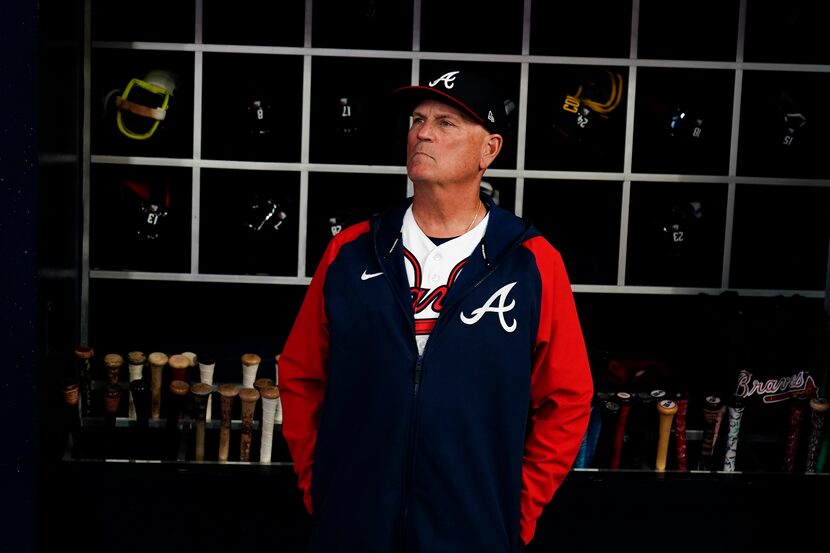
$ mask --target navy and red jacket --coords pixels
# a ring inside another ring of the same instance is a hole
[[[411,201],[335,235],[320,262],[280,358],[279,383],[284,412],[283,431],[313,524],[310,551],[318,552],[504,553],[518,551],[533,538],[537,519],[572,465],[587,426],[593,389],[588,360],[569,280],[559,253],[535,229],[483,196],[491,216],[483,239],[443,299],[443,308],[421,357],[416,344],[412,296],[406,275],[400,233],[403,216]]]

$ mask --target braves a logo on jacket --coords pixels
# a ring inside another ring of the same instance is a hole
[[[509,323],[505,315],[515,307],[515,299],[511,299],[508,304],[508,295],[517,282],[513,282],[503,286],[497,291],[480,307],[473,310],[469,316],[461,311],[460,317],[461,321],[469,326],[478,323],[487,313],[497,313],[502,328],[507,332],[511,333],[515,331],[517,327],[517,322],[514,317]]]

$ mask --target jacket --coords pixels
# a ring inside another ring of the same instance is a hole
[[[411,295],[405,271],[400,234],[402,218],[411,201],[346,229],[333,238],[317,268],[280,357],[280,389],[284,412],[283,431],[313,524],[310,551],[331,552],[503,553],[519,551],[533,536],[537,519],[572,465],[587,426],[593,389],[591,374],[570,284],[560,254],[531,226],[482,195],[491,216],[483,239],[444,298],[443,309],[421,357],[416,346]]]

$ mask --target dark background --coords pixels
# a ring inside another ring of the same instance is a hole
[[[274,551],[302,551],[308,520],[302,508],[290,464],[268,466],[105,463],[98,460],[62,462],[67,428],[60,406],[58,375],[66,374],[78,335],[81,246],[78,242],[81,206],[82,1],[32,0],[5,5],[2,19],[2,69],[15,78],[2,80],[2,99],[9,108],[2,114],[2,218],[4,350],[12,353],[1,384],[0,411],[11,439],[0,458],[4,495],[0,551],[51,551],[71,544],[86,551],[237,551],[265,545]],[[782,474],[766,462],[780,454],[780,442],[763,442],[740,452],[748,471],[734,475],[596,471],[572,472],[545,513],[529,551],[619,549],[626,551],[748,551],[777,546],[795,549],[826,547],[828,475]],[[736,370],[748,362],[762,372],[796,362],[826,371],[826,325],[821,300],[643,295],[590,294],[576,294],[577,303],[594,360],[609,352],[626,357],[661,356],[674,367],[666,386],[685,386],[699,394],[728,390]],[[138,335],[162,349],[206,350],[222,336],[203,316],[199,326],[176,314],[197,312],[235,323],[257,343],[281,344],[305,289],[298,286],[234,286],[219,293],[217,285],[143,282],[129,289],[142,313],[116,308],[124,293],[117,280],[96,285],[91,329],[118,350],[134,347],[124,336]],[[762,260],[768,248],[783,259],[774,266],[752,261],[734,269],[733,279],[747,288],[788,287],[821,288],[816,276],[826,269],[826,228],[813,233],[809,221],[827,221],[827,188],[812,188],[782,205],[776,189],[738,189],[747,202],[735,217],[749,220],[746,234],[736,233],[733,244]],[[746,59],[788,63],[828,63],[817,22],[798,18],[805,2],[789,2],[784,15],[753,2],[748,19],[776,28],[776,33],[747,32]],[[714,40],[689,40],[712,19],[695,14],[660,33],[644,24],[651,18],[680,18],[683,13],[661,14],[660,2],[642,2],[643,56],[718,60],[731,43],[721,36],[730,29],[735,2],[704,4],[726,16],[709,32]],[[532,54],[628,56],[628,45],[614,21],[630,8],[625,3],[601,2],[607,8],[575,19],[602,40],[587,41],[573,31],[545,44],[531,44]],[[242,36],[205,36],[206,42],[259,44],[273,34],[286,37],[286,46],[302,45],[296,21],[302,21],[303,1],[282,5],[281,17],[244,17],[253,27]],[[184,2],[165,14],[169,23],[148,39],[153,19],[134,19],[105,40],[192,41],[192,3]],[[757,150],[751,160],[739,159],[751,176],[826,177],[827,166],[809,150],[791,163],[775,161],[766,150]],[[806,89],[826,89],[826,73],[801,83],[790,75],[746,73],[746,84],[759,83],[762,93],[747,98],[747,129],[769,129],[755,118],[788,82]],[[602,247],[615,226],[605,220],[584,231],[598,256],[573,262],[573,272],[584,282],[600,273],[602,283],[615,282],[614,253]],[[469,46],[475,52],[516,53],[520,42],[509,32],[494,42]],[[526,180],[525,199],[556,197],[558,191],[537,189]],[[641,260],[641,274],[649,275],[655,251],[628,252]],[[393,25],[409,28],[408,12],[384,12]],[[614,203],[619,191],[603,182],[590,184]],[[332,32],[330,46],[349,47],[350,34]],[[448,48],[434,32],[423,50],[442,51]],[[409,47],[399,34],[389,34],[385,48]],[[239,14],[256,15],[256,2],[238,2]],[[217,3],[205,0],[205,22],[217,17]],[[672,85],[654,70],[654,94]],[[704,263],[694,284],[705,285],[712,280]],[[165,311],[163,298],[177,297],[177,311]],[[566,258],[584,244],[559,244]],[[557,219],[585,225],[576,215],[562,212]],[[534,37],[546,31],[541,17],[534,18]],[[513,22],[521,15],[511,8],[502,17]],[[425,15],[440,3],[423,2]],[[486,3],[500,18],[499,3]],[[312,257],[321,246],[308,241]],[[278,33],[266,20],[285,27]],[[798,253],[819,251],[824,258]],[[237,358],[219,359],[229,367]],[[819,126],[828,113],[815,115]],[[659,164],[643,171],[663,171]],[[44,151],[53,157],[36,161]]]

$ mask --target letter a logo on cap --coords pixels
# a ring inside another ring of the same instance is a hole
[[[433,87],[440,82],[444,82],[445,88],[449,89],[453,88],[456,75],[461,71],[453,71],[445,74],[440,77],[434,81],[430,82],[428,86]]]

